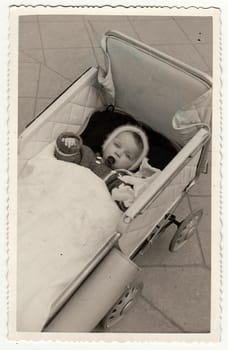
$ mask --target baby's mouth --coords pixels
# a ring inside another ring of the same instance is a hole
[[[112,156],[108,156],[106,160],[105,159],[105,163],[108,167],[112,168],[112,166],[113,166],[115,162],[115,158]]]

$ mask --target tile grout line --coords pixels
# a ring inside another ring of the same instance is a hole
[[[39,19],[37,19],[38,27],[40,38],[41,44],[41,48],[44,60],[44,63],[41,64],[44,66],[56,74],[57,74],[62,78],[67,81],[67,82],[72,83],[72,80],[68,79],[70,78],[67,78],[60,73],[56,71],[52,68],[48,66],[46,59],[45,50],[43,43],[43,39],[42,35],[41,26]],[[49,23],[47,22],[49,21],[45,22],[45,23]]]
[[[36,61],[37,62],[21,62],[24,64],[40,64],[40,65],[45,67],[59,76],[70,83],[71,83],[76,79],[72,79],[72,80],[64,76],[60,73],[58,72],[48,65],[41,62],[37,59],[33,58],[32,56],[27,53],[25,54],[30,57]],[[47,98],[51,98],[52,97],[47,97]],[[43,97],[44,98],[46,98],[46,97],[47,96]],[[26,96],[29,97],[31,96]],[[23,53],[25,53],[24,51]]]
[[[22,49],[18,50],[20,51],[25,55],[35,61],[33,62],[20,62],[23,64],[30,64],[43,63],[39,61],[39,59],[32,57],[33,56],[29,53],[24,50],[26,49]],[[40,48],[36,48],[36,51],[37,50],[41,50]],[[33,50],[35,50],[35,49],[31,49]],[[30,49],[32,48],[28,48]]]
[[[170,323],[181,331],[184,332],[185,332],[185,330],[171,318],[164,313],[160,308],[154,305],[154,303],[149,300],[142,294],[139,296],[146,302],[155,310],[161,314],[165,319],[169,321],[169,323]]]
[[[173,21],[174,21],[176,25],[179,29],[184,35],[191,45],[193,45],[193,44],[190,38],[184,30],[176,20],[175,16],[174,18],[173,16]]]
[[[36,116],[36,111],[38,99],[39,86],[41,73],[41,62],[39,65],[39,69],[37,83],[37,87],[36,89],[35,100],[33,114],[33,120]]]
[[[207,70],[211,70],[211,68],[206,61],[200,51],[198,51],[196,44],[193,42],[192,41],[185,31],[182,28],[175,19],[174,17],[173,20],[174,20],[176,24],[179,28],[184,34],[188,40],[189,40],[191,44],[199,55],[203,62],[206,66],[209,69]],[[203,44],[207,44],[208,46],[208,43],[201,43],[201,45]]]
[[[209,71],[213,68],[211,67],[210,66],[206,61],[204,57],[201,53],[197,48],[197,44],[194,43],[192,44],[199,55],[204,63],[207,67]],[[208,43],[201,43],[201,45],[208,45]]]
[[[65,80],[71,84],[73,82],[74,82],[75,79],[71,79],[67,78],[60,73],[55,70],[49,66],[45,64],[44,64],[41,62],[37,61],[37,63],[41,64],[41,66],[43,66],[47,68],[49,70],[56,74],[60,77]],[[44,98],[51,98],[53,97],[43,96],[45,97],[41,97]],[[35,61],[34,63],[36,63]]]
[[[129,24],[136,36],[139,41],[140,39],[140,37],[135,28],[130,18],[130,16],[126,16],[126,18]]]
[[[199,244],[200,248],[203,258],[205,266],[206,267],[207,267],[207,263],[204,255],[202,246],[200,238],[200,233],[197,227],[196,231],[197,237]]]
[[[40,22],[38,17],[37,19],[37,22],[39,34],[40,38],[41,46],[42,53],[44,61],[44,65],[46,65],[46,58],[44,49],[43,40],[41,28]]]
[[[49,70],[56,74],[60,77],[65,80],[71,84],[75,79],[72,79],[72,80],[66,77],[57,71],[46,64],[41,64],[44,66]]]
[[[176,20],[174,16],[173,19],[178,28],[181,30],[190,43],[191,45],[198,54],[205,65],[206,65],[207,69],[211,70],[210,69],[210,67],[209,66],[201,54],[196,47],[194,43],[188,35],[181,26]]]
[[[87,21],[84,15],[83,17],[83,23],[87,33],[91,46],[88,48],[91,48],[93,52],[93,54],[97,63],[98,67],[99,66],[99,62],[96,54],[95,48],[93,44],[93,42],[90,31],[88,29],[89,26],[93,32],[93,29],[91,24],[90,26],[90,22],[88,19]],[[100,48],[100,46],[97,47]]]
[[[204,265],[207,266],[205,257],[203,251],[201,243],[199,236],[198,226],[196,229],[196,233],[197,239],[201,254]],[[187,199],[189,207],[191,211],[191,213],[193,212],[191,203],[190,199],[190,195],[188,194],[187,194]]]

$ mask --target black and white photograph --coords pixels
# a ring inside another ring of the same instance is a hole
[[[215,179],[219,168],[219,114],[214,113],[219,106],[219,50],[219,12],[215,8],[195,9],[91,8],[44,8],[12,6],[10,13],[11,24],[10,41],[10,137],[11,156],[10,169],[16,168],[10,181],[9,222],[10,272],[9,335],[13,339],[78,339],[82,336],[103,339],[135,339],[136,335],[158,336],[162,339],[213,340],[219,338],[219,251],[220,247],[218,184]]]

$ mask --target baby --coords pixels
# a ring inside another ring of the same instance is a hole
[[[124,203],[130,195],[129,187],[121,180],[121,175],[127,174],[130,175],[132,171],[136,170],[146,156],[149,148],[147,138],[145,132],[137,126],[128,124],[123,126],[118,127],[107,137],[102,146],[102,154],[95,154],[92,149],[84,145],[81,138],[75,134],[70,132],[66,132],[59,135],[56,142],[55,155],[57,159],[73,162],[89,168],[97,175],[104,180],[111,194],[113,194],[114,189],[124,185],[125,189],[118,198],[117,203],[122,210],[126,210]]]

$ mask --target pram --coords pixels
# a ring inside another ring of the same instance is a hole
[[[120,213],[110,206],[114,218],[109,232],[102,231],[100,242],[86,252],[87,256],[82,265],[71,258],[75,255],[74,249],[68,251],[68,263],[73,261],[73,270],[67,280],[54,281],[53,285],[46,281],[50,290],[49,297],[54,297],[51,303],[42,296],[39,300],[39,293],[27,295],[24,308],[18,310],[17,331],[38,331],[77,332],[92,331],[101,320],[104,327],[110,327],[122,317],[143,286],[133,283],[140,269],[132,260],[146,244],[150,245],[173,222],[177,224],[178,228],[170,243],[170,250],[174,251],[180,248],[193,234],[202,215],[202,210],[191,213],[186,219],[179,223],[173,214],[176,208],[200,175],[205,169],[210,138],[211,98],[212,83],[210,77],[150,47],[117,32],[107,32],[102,43],[108,66],[105,71],[91,67],[45,110],[38,117],[19,137],[19,180],[27,175],[36,162],[50,157],[54,140],[63,131],[73,131],[80,134],[85,130],[91,115],[94,111],[103,109],[109,104],[113,104],[120,110],[134,116],[168,138],[179,150],[177,155],[124,213]],[[39,322],[35,321],[36,312],[41,309],[42,304],[47,314],[40,316]],[[18,258],[24,246],[31,250],[31,241],[27,242],[25,236],[25,241],[18,250]],[[80,249],[89,243],[88,235],[81,243]],[[25,195],[19,198],[19,209]],[[37,251],[33,257],[39,262]],[[28,300],[35,300],[28,308]],[[37,237],[45,243],[45,237]],[[58,283],[58,296],[55,292]],[[100,212],[105,210],[101,204]],[[69,274],[63,268],[63,274]],[[23,284],[27,281],[23,275]],[[109,203],[105,197],[105,205]]]

